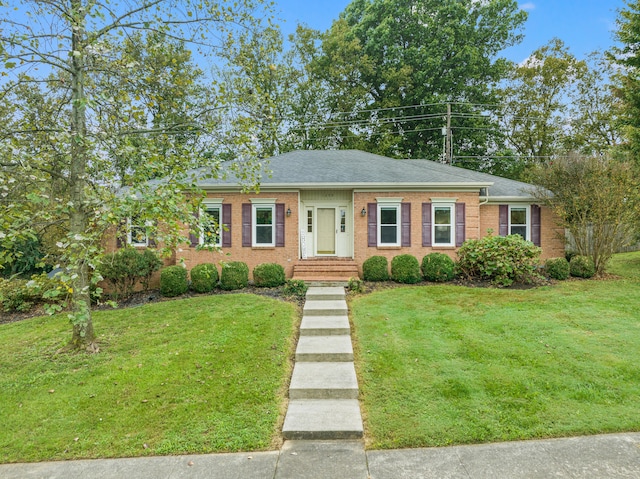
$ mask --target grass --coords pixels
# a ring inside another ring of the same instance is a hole
[[[501,290],[438,285],[396,288],[354,298],[350,304],[355,333],[357,364],[368,448],[419,447],[640,430],[640,366],[637,359],[640,346],[640,253],[616,255],[610,271],[623,277],[617,280],[570,281],[531,290]]]
[[[71,328],[65,316],[40,317],[0,326],[0,462],[5,462],[196,453],[267,449],[278,445],[287,380],[290,375],[294,333],[298,315],[292,304],[246,294],[208,296],[158,303],[129,309],[95,312],[94,322],[102,350],[97,355],[56,353],[69,339]]]

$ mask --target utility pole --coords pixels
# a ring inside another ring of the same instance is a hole
[[[445,163],[451,165],[452,163],[452,143],[451,120],[451,104],[447,103],[446,129],[445,144]]]

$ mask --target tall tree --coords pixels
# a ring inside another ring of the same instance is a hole
[[[0,29],[0,52],[5,78],[0,93],[3,102],[16,98],[16,92],[26,86],[52,104],[44,109],[53,117],[44,124],[33,124],[29,118],[40,115],[42,104],[18,103],[16,113],[3,126],[1,176],[2,186],[18,181],[29,182],[29,193],[23,200],[3,203],[3,223],[8,223],[4,239],[16,239],[33,233],[32,223],[60,220],[66,224],[65,235],[57,241],[69,273],[67,278],[73,306],[71,347],[96,350],[89,295],[92,273],[100,256],[102,235],[109,226],[119,223],[121,215],[130,213],[134,207],[164,220],[163,238],[169,247],[180,240],[179,220],[189,218],[189,209],[182,196],[191,179],[185,176],[192,161],[172,162],[168,168],[160,167],[167,180],[152,187],[146,183],[135,184],[127,195],[117,195],[104,185],[113,185],[114,177],[109,153],[112,134],[135,134],[136,130],[113,131],[110,119],[118,118],[123,99],[100,85],[125,83],[135,65],[118,61],[117,54],[124,38],[137,32],[155,32],[161,40],[179,39],[189,42],[204,53],[220,46],[218,39],[233,35],[240,28],[251,26],[256,5],[252,0],[230,2],[157,0],[109,2],[105,4],[88,0],[24,0],[3,6]],[[28,145],[35,143],[39,148],[43,135],[50,148],[33,156]],[[166,130],[165,124],[159,127],[149,122],[143,132]],[[50,196],[50,185],[56,182],[62,185],[60,193]]]
[[[333,110],[336,134],[340,143],[350,145],[354,143],[365,149],[393,156],[434,159],[441,156],[443,147],[442,130],[446,123],[447,102],[454,103],[452,119],[454,155],[472,157],[483,155],[495,144],[491,119],[485,112],[488,104],[496,103],[492,89],[507,73],[508,62],[498,56],[501,50],[518,42],[521,36],[517,34],[527,16],[513,0],[460,1],[353,0],[323,38],[323,58],[317,60],[326,66],[324,79],[330,90],[329,97],[336,100]]]
[[[640,56],[638,50],[640,43],[640,0],[625,0],[626,7],[620,11],[617,21],[617,29],[614,33],[615,38],[620,42],[621,46],[613,47],[608,53],[609,59],[620,68],[614,76],[616,98],[619,100],[619,125],[625,141],[625,150],[629,152],[636,162],[640,163]]]
[[[583,78],[587,70],[586,63],[575,58],[561,40],[553,39],[547,44],[536,50],[521,64],[515,67],[507,84],[501,93],[504,105],[501,121],[510,146],[527,162],[545,161],[554,156],[562,147],[564,138],[568,132],[568,99],[576,83]]]

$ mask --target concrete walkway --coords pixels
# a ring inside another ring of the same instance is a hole
[[[0,465],[0,478],[7,479],[263,479],[482,479],[540,479],[555,478],[578,479],[640,479],[640,432],[561,439],[436,448],[379,451],[364,451],[362,441],[287,441],[280,451],[248,453],[53,462],[44,463]]]

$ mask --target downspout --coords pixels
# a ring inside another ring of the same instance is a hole
[[[478,208],[478,216],[479,214],[478,223],[478,238],[481,238],[481,225],[480,227],[481,222],[480,207],[483,205],[487,204],[489,200],[489,187],[485,187],[487,188],[482,188],[480,189],[480,193],[482,193],[483,189],[484,189],[485,194],[485,198],[483,201],[479,201]]]

